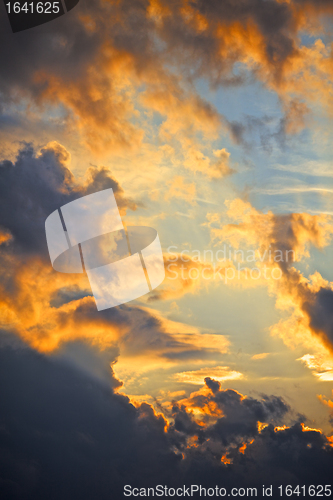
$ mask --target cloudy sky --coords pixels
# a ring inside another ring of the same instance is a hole
[[[13,34],[2,3],[0,7],[0,389],[0,487],[6,498],[57,499],[123,498],[124,484],[137,486],[197,484],[234,486],[330,484],[333,461],[333,248],[333,179],[332,156],[333,130],[333,6],[331,0],[83,0],[67,14],[47,24]],[[162,285],[140,299],[98,313],[86,274],[61,274],[52,269],[45,238],[45,219],[55,210],[74,199],[108,188],[113,189],[126,226],[150,226],[157,229],[163,249],[166,277]]]

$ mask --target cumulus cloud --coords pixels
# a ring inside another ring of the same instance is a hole
[[[106,167],[92,167],[88,169],[86,181],[81,184],[74,177],[69,168],[70,164],[70,154],[63,146],[56,142],[52,142],[38,151],[28,144],[21,148],[14,163],[7,160],[0,163],[0,214],[0,225],[7,230],[15,243],[14,249],[19,249],[26,254],[34,254],[44,258],[47,254],[45,231],[45,221],[48,215],[64,204],[82,196],[108,188],[113,188],[120,210],[125,213],[127,208],[136,209],[134,201],[126,199],[122,188]]]
[[[184,162],[184,166],[195,173],[200,172],[205,174],[212,179],[216,179],[224,177],[234,173],[234,170],[230,167],[229,163],[230,153],[224,148],[220,150],[214,150],[213,153],[214,158],[210,158],[206,156],[200,151],[192,147],[187,150],[186,155]]]

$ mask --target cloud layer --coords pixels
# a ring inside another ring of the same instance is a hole
[[[281,426],[290,409],[280,398],[264,396],[260,399],[247,398],[232,390],[222,390],[218,382],[207,377],[205,389],[185,401],[174,405],[168,420],[161,414],[157,414],[146,402],[134,407],[127,398],[114,392],[119,386],[117,379],[109,378],[113,389],[62,363],[53,361],[26,348],[1,346],[0,353],[1,379],[8,382],[0,388],[2,405],[0,438],[1,490],[4,498],[85,498],[121,498],[125,483],[136,487],[152,487],[158,484],[166,484],[171,487],[198,484],[208,487],[219,485],[228,488],[246,486],[262,487],[270,477],[269,484],[328,484],[330,479],[333,460],[332,442],[319,431],[310,429],[299,423]]]

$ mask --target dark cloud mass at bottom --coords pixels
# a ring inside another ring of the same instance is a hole
[[[318,431],[304,431],[298,421],[285,430],[274,431],[274,424],[282,421],[289,411],[289,407],[280,398],[264,396],[261,400],[245,398],[233,390],[222,390],[217,382],[206,378],[207,395],[197,396],[193,402],[198,406],[214,402],[223,413],[214,423],[197,426],[190,411],[174,403],[170,425],[145,402],[135,408],[125,396],[115,393],[113,388],[119,387],[119,382],[110,374],[110,386],[106,385],[63,362],[53,360],[22,346],[8,347],[3,342],[0,351],[0,401],[0,498],[5,499],[124,499],[123,488],[127,484],[137,487],[152,487],[158,484],[174,486],[198,484],[208,487],[222,486],[227,488],[268,484],[330,484],[333,461],[333,449],[325,436]],[[267,420],[268,426],[259,433],[256,425],[260,419]],[[188,437],[198,435],[197,446],[188,447]],[[240,454],[239,446],[244,438],[248,444],[251,437],[252,443]],[[221,463],[221,456],[226,453],[232,464]]]

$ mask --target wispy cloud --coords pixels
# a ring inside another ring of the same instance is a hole
[[[319,186],[311,186],[303,184],[298,185],[294,186],[287,186],[283,184],[283,185],[271,187],[253,187],[252,192],[268,195],[282,195],[302,193],[308,193],[315,192],[313,193],[331,194],[333,193],[333,189],[329,187]]]
[[[204,379],[209,376],[213,377],[217,381],[221,382],[229,380],[236,380],[243,379],[244,375],[237,371],[232,370],[228,367],[224,366],[219,366],[215,367],[207,368],[202,368],[198,370],[181,372],[176,374],[175,377],[179,382],[191,384],[196,385],[202,385]]]
[[[317,177],[333,177],[333,162],[314,161],[304,160],[297,164],[285,164],[287,165],[280,164],[276,164],[269,168],[276,170],[299,174],[303,175],[307,175]]]
[[[333,359],[328,356],[324,354],[306,354],[297,360],[302,361],[313,373],[319,380],[324,382],[333,381]]]

